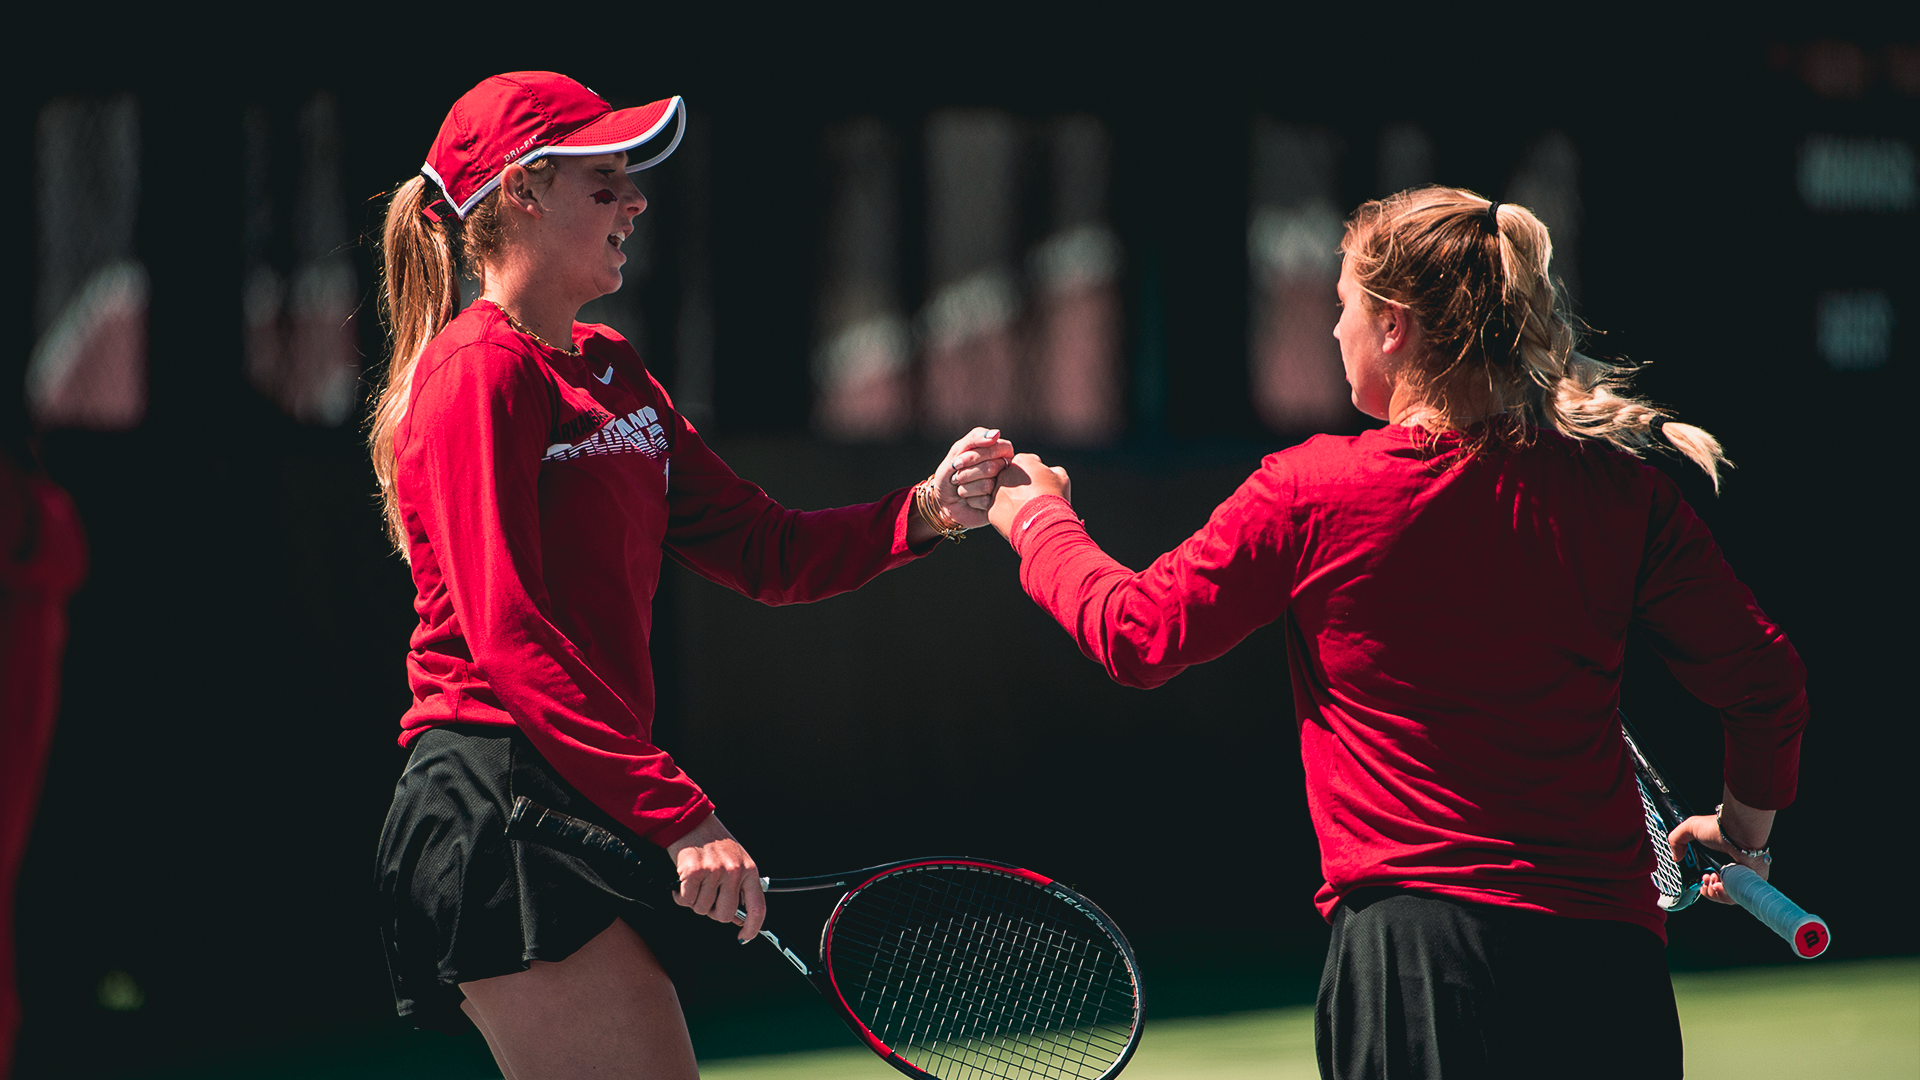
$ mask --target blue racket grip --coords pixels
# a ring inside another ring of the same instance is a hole
[[[1830,942],[1830,932],[1824,920],[1805,911],[1749,868],[1738,864],[1729,864],[1718,869],[1723,885],[1734,900],[1791,945],[1795,954],[1803,959],[1815,959],[1826,950]]]

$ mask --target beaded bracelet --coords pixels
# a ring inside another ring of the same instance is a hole
[[[1769,863],[1773,862],[1769,846],[1755,850],[1745,849],[1728,837],[1724,829],[1722,814],[1724,804],[1715,806],[1716,827],[1723,842],[1740,854],[1749,858],[1758,859]]]
[[[916,509],[926,523],[943,539],[958,542],[965,538],[967,530],[939,503],[936,493],[938,480],[931,477],[916,487],[914,496]]]

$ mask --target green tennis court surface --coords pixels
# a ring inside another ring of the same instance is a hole
[[[1794,1080],[1920,1078],[1920,957],[1786,966],[1676,975],[1674,979],[1684,1030],[1691,1080],[1790,1078]],[[377,1037],[206,1052],[197,1061],[111,1074],[115,1080],[480,1080],[497,1076],[477,1036],[460,1040],[394,1029]],[[1286,1080],[1315,1077],[1310,1008],[1299,1007],[1150,1021],[1144,1041],[1124,1080]],[[732,1024],[758,1033],[758,1043],[745,1043],[737,1035],[716,1045],[807,1045],[845,1038],[846,1048],[750,1057],[715,1057],[702,1061],[703,1080],[882,1080],[899,1076],[837,1028],[826,1005],[805,994],[790,1003],[792,1011],[742,1009],[733,1015]],[[34,1080],[66,1080],[67,1073],[34,1071]]]
[[[1679,975],[1674,978],[1687,1049],[1687,1076],[1693,1080],[1833,1077],[1860,1080],[1920,1077],[1920,960],[1904,959]],[[1138,1053],[1124,1075],[1127,1080],[1307,1080],[1318,1077],[1313,1055],[1312,1009],[1305,1007],[1151,1022]],[[896,1075],[862,1049],[848,1049],[702,1062],[702,1080],[877,1080]]]

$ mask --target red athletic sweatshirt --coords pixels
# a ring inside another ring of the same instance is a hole
[[[805,602],[847,591],[914,557],[906,542],[910,488],[871,504],[811,512],[787,510],[727,468],[671,403],[627,341],[602,325],[574,324],[579,357],[552,350],[513,330],[497,307],[478,301],[433,338],[414,372],[407,413],[395,429],[396,493],[407,531],[419,622],[406,663],[414,700],[401,722],[403,746],[438,723],[517,726],[564,779],[643,836],[664,847],[698,826],[714,809],[703,791],[650,739],[655,695],[647,643],[663,551],[710,580],[769,604]]]
[[[1607,446],[1541,433],[1531,448],[1460,458],[1455,436],[1422,447],[1409,427],[1389,426],[1354,437],[1319,437],[1268,458],[1197,534],[1138,574],[1103,554],[1063,499],[1037,498],[1016,520],[1012,534],[1026,590],[1120,683],[1150,688],[1230,649],[1256,628],[1283,618],[1293,703],[1325,882],[1315,901],[1324,916],[1353,889],[1382,884],[1568,916],[1632,921],[1665,936],[1650,877],[1654,859],[1615,715],[1628,630],[1642,632],[1689,690],[1723,713],[1726,779],[1736,795],[1757,808],[1781,808],[1793,799],[1806,703],[1800,658],[1730,570],[1706,529],[1663,473]]]

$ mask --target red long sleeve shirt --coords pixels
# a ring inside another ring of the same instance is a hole
[[[1283,617],[1293,704],[1325,883],[1315,900],[1324,916],[1353,889],[1381,884],[1571,916],[1636,922],[1665,937],[1650,876],[1654,859],[1615,715],[1628,629],[1642,630],[1687,688],[1723,713],[1726,781],[1743,802],[1776,809],[1793,800],[1806,701],[1801,660],[1727,566],[1707,530],[1662,473],[1610,448],[1544,433],[1525,451],[1484,453],[1459,464],[1452,436],[1425,450],[1408,427],[1392,426],[1345,438],[1322,436],[1268,458],[1197,534],[1138,574],[1103,554],[1063,499],[1034,499],[1014,522],[1023,586],[1119,683],[1150,688],[1232,648],[1255,629]]]
[[[419,618],[406,664],[414,700],[401,722],[403,746],[438,723],[517,726],[561,776],[636,832],[664,847],[698,826],[714,809],[705,794],[651,739],[654,689],[648,649],[653,599],[665,553],[706,578],[769,604],[811,601],[852,589],[913,557],[906,542],[910,488],[871,504],[810,512],[788,510],[730,471],[680,415],[629,344],[603,325],[574,324],[577,357],[544,347],[512,329],[497,307],[476,302],[433,338],[413,373],[408,412],[395,428],[396,497],[405,522]]]

